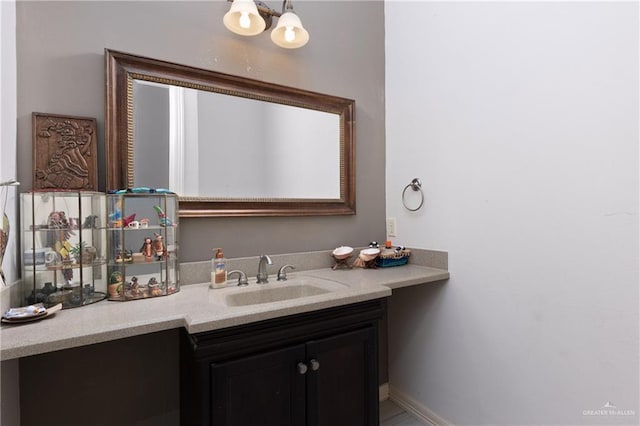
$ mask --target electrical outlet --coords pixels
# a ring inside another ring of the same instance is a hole
[[[391,218],[387,218],[387,236],[390,237],[397,237],[397,227],[396,218],[394,217],[389,217]]]

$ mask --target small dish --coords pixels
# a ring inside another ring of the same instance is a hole
[[[46,314],[46,309],[42,303],[16,308],[11,308],[5,312],[3,318],[12,319],[18,319],[31,318],[39,316]]]
[[[36,314],[34,314],[23,316],[11,316],[7,317],[6,314],[2,316],[1,322],[6,323],[13,324],[17,324],[34,321],[38,321],[56,313],[58,311],[62,309],[62,304],[60,303]],[[32,308],[31,307],[16,308],[12,309],[17,309]],[[32,305],[32,306],[36,306],[40,305],[44,307],[42,304]]]
[[[352,247],[346,246],[341,246],[333,250],[332,255],[337,259],[341,260],[349,258],[352,254],[354,249]]]
[[[380,249],[376,248],[368,248],[360,251],[360,253],[359,257],[366,262],[370,261],[376,258],[380,253]]]

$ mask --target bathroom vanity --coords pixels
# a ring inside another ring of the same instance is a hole
[[[320,268],[307,258],[329,259],[325,251],[293,259],[286,255],[272,256],[277,267],[292,262],[298,269],[288,273],[288,282],[277,282],[271,270],[268,284],[255,285],[255,275],[234,258],[230,266],[248,271],[251,285],[243,288],[230,283],[226,288],[212,290],[196,271],[194,264],[182,264],[181,270],[184,281],[201,283],[184,285],[177,294],[128,303],[103,302],[87,307],[62,311],[42,321],[16,326],[2,325],[0,344],[2,361],[20,358],[21,409],[23,413],[46,413],[50,422],[81,418],[85,425],[111,423],[140,423],[153,418],[156,424],[234,425],[256,423],[251,420],[259,417],[261,424],[296,425],[378,424],[378,329],[386,301],[395,288],[443,281],[449,277],[445,252],[441,263],[420,262],[420,251],[413,250],[411,264],[401,267],[373,269],[331,270],[330,260]],[[42,400],[31,386],[43,383],[58,383],[55,390]],[[99,419],[89,414],[97,408],[81,404],[88,400],[110,409]],[[71,400],[76,401],[73,410],[55,410]],[[201,268],[202,278],[209,275],[208,261]],[[257,258],[246,259],[245,265],[257,266]],[[23,424],[39,424],[23,415]]]
[[[180,409],[182,425],[359,425],[378,425],[378,321],[383,317],[384,299],[377,300],[281,318],[223,330],[192,335],[183,331],[181,342],[181,400]]]

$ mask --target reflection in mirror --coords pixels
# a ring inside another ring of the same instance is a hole
[[[355,173],[354,100],[337,97],[108,50],[105,54],[106,76],[106,108],[107,190],[138,186],[169,188],[180,195],[180,217],[220,216],[279,216],[355,214]]]
[[[133,180],[136,186],[168,188],[184,197],[231,198],[285,198],[340,199],[340,124],[338,115],[324,112],[164,84],[133,80],[134,152]]]

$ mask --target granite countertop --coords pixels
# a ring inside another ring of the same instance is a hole
[[[180,292],[169,296],[126,302],[113,302],[105,301],[85,307],[60,311],[54,315],[37,322],[14,325],[3,324],[0,330],[0,359],[5,360],[124,338],[159,331],[183,327],[190,333],[197,333],[279,317],[386,297],[392,295],[392,289],[444,280],[450,277],[446,269],[410,264],[401,267],[368,269],[333,270],[329,268],[315,269],[288,273],[289,281],[280,284],[271,276],[269,284],[257,285],[252,279],[250,285],[241,289],[232,284],[222,289],[210,289],[208,283],[183,285]],[[336,291],[301,298],[244,306],[227,306],[224,302],[224,295],[241,291],[256,291],[313,279],[328,280],[341,283]]]

